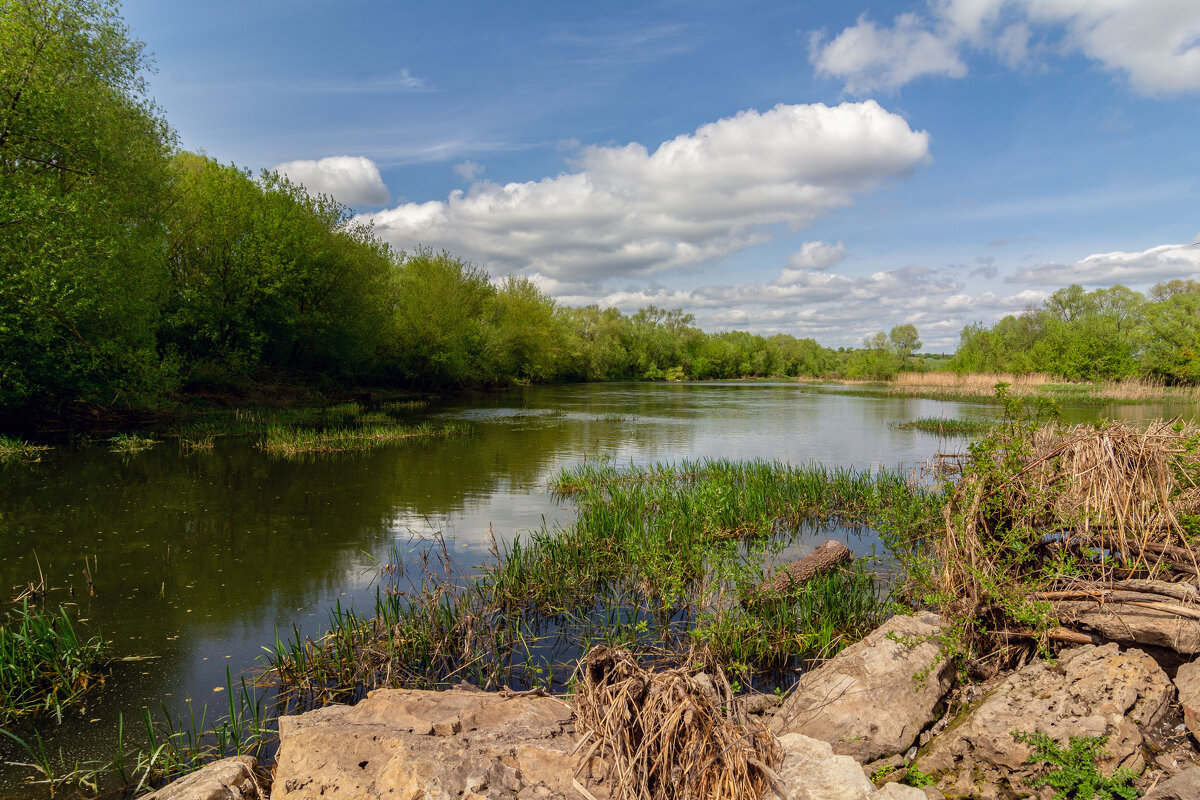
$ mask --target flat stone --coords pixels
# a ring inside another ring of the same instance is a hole
[[[1174,776],[1159,783],[1143,797],[1143,800],[1195,800],[1200,797],[1200,767],[1194,766],[1189,766]]]
[[[895,616],[878,629],[812,671],[805,674],[772,719],[771,728],[778,734],[797,733],[829,742],[836,753],[850,755],[864,763],[907,750],[915,742],[922,729],[937,719],[937,707],[951,686],[952,672],[950,660],[934,637],[941,631],[939,616],[925,612],[916,616]]]
[[[893,782],[889,782],[877,792],[870,797],[870,800],[928,800],[926,793],[921,789]]]
[[[265,800],[256,773],[257,761],[254,757],[246,755],[226,758],[209,764],[197,771],[181,777],[152,793],[143,796],[140,800]]]
[[[784,757],[777,774],[793,800],[869,800],[876,792],[875,787],[863,773],[861,766],[852,757],[835,754],[829,743],[796,733],[790,733],[779,736],[779,741],[784,750]]]
[[[1143,731],[1151,728],[1167,711],[1175,689],[1153,658],[1138,650],[1121,650],[1115,642],[1101,646],[1088,645],[1064,651],[1057,662],[1037,661],[1008,676],[977,705],[932,741],[916,761],[920,770],[938,777],[937,788],[949,796],[1026,796],[1029,792],[1026,780],[1042,773],[1043,766],[1026,764],[1032,748],[1011,736],[1014,731],[1045,733],[1065,747],[1071,737],[1108,736],[1104,748],[1109,754],[1098,761],[1106,775],[1119,766],[1140,773],[1143,768]]]
[[[557,698],[529,696],[507,698],[499,694],[456,690],[438,691],[378,690],[353,707],[329,707],[279,720],[280,742],[272,800],[374,800],[386,797],[407,800],[512,800],[582,799],[572,783],[581,755],[572,753],[576,739],[570,707]],[[594,782],[587,787],[600,800],[608,793]],[[585,771],[579,780],[587,781],[591,774]]]

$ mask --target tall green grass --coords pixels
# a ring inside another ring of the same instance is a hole
[[[558,474],[552,486],[579,509],[575,521],[564,527],[544,527],[495,550],[495,562],[480,578],[461,579],[445,550],[431,553],[379,593],[373,613],[365,615],[337,606],[330,613],[327,635],[314,640],[295,631],[268,648],[269,672],[307,704],[349,699],[377,686],[443,687],[465,679],[482,686],[539,686],[563,688],[580,656],[594,643],[620,644],[670,659],[710,658],[750,684],[764,679],[768,673],[833,653],[878,625],[888,613],[888,589],[864,563],[828,574],[775,601],[761,603],[755,593],[769,560],[807,533],[810,522],[874,526],[896,542],[921,538],[938,517],[942,495],[915,484],[899,473],[789,466],[772,462],[701,461],[624,470],[593,462]]]
[[[53,713],[60,716],[64,708],[80,700],[89,689],[102,681],[104,645],[100,637],[73,623],[66,608],[62,606],[51,612],[30,607],[26,599],[19,608],[10,610],[0,623],[0,726],[18,718],[38,713]]]

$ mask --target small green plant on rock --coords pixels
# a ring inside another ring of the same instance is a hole
[[[1049,786],[1055,790],[1054,800],[1133,800],[1141,796],[1141,792],[1130,784],[1137,774],[1127,768],[1117,768],[1111,777],[1105,777],[1096,765],[1097,757],[1108,754],[1102,748],[1108,737],[1070,737],[1067,748],[1063,749],[1054,739],[1042,732],[1013,731],[1011,735],[1016,741],[1029,745],[1032,751],[1026,763],[1044,763],[1054,767],[1045,774],[1028,782],[1034,787]]]

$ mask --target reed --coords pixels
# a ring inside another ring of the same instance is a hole
[[[458,423],[435,426],[431,422],[413,426],[395,424],[376,424],[357,427],[339,427],[321,430],[276,426],[268,428],[257,446],[269,454],[286,457],[317,453],[330,453],[354,451],[365,451],[382,445],[413,438],[435,438],[466,435],[471,432],[468,426]]]
[[[43,713],[53,713],[60,717],[64,707],[77,703],[90,688],[102,682],[104,645],[102,639],[72,621],[65,606],[50,612],[31,607],[25,598],[19,608],[10,610],[0,626],[0,726],[22,717]]]
[[[48,446],[31,444],[21,439],[0,435],[0,464],[23,463],[39,462],[42,454],[50,449]]]
[[[1200,386],[1169,385],[1155,378],[1130,378],[1114,381],[1072,382],[1041,373],[1018,375],[998,373],[959,373],[941,371],[921,373],[900,373],[892,382],[868,384],[845,381],[845,391],[880,397],[905,396],[944,400],[995,400],[995,386],[1000,383],[1007,384],[1012,398],[1044,398],[1081,405],[1162,403],[1189,404],[1200,402]]]

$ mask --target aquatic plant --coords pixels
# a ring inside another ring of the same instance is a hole
[[[992,420],[976,420],[932,417],[930,418],[921,418],[902,423],[895,424],[896,428],[902,430],[917,430],[938,435],[944,437],[969,437],[979,435],[987,432],[998,423]]]
[[[470,433],[470,427],[460,423],[450,423],[439,426],[427,422],[413,427],[395,424],[379,424],[356,427],[340,427],[321,430],[276,426],[269,427],[257,446],[267,453],[285,457],[316,453],[327,453],[368,450],[381,445],[411,438],[434,438],[466,435]]]
[[[50,449],[48,446],[31,444],[20,439],[0,434],[0,464],[38,462],[42,453]]]
[[[137,434],[130,434],[120,433],[108,439],[110,452],[128,455],[137,454],[158,444],[158,440]]]
[[[552,484],[579,508],[576,520],[563,528],[544,527],[494,550],[495,561],[480,578],[463,579],[445,549],[424,552],[401,573],[389,573],[370,616],[335,605],[324,637],[278,637],[266,658],[271,676],[309,704],[348,699],[377,686],[442,687],[466,679],[484,686],[565,686],[579,657],[595,644],[622,646],[677,663],[700,651],[748,685],[768,678],[772,671],[831,654],[877,625],[887,615],[887,587],[863,564],[826,575],[773,602],[749,602],[771,556],[808,531],[801,526],[812,521],[878,525],[899,538],[928,529],[939,516],[940,496],[897,473],[799,467],[770,462],[703,461],[620,470],[594,462],[560,473]]]
[[[2,619],[0,626],[0,725],[27,715],[50,712],[60,716],[63,708],[76,702],[93,686],[102,681],[104,644],[101,637],[72,622],[65,605],[49,612],[31,606],[27,597],[19,608],[11,609]]]

